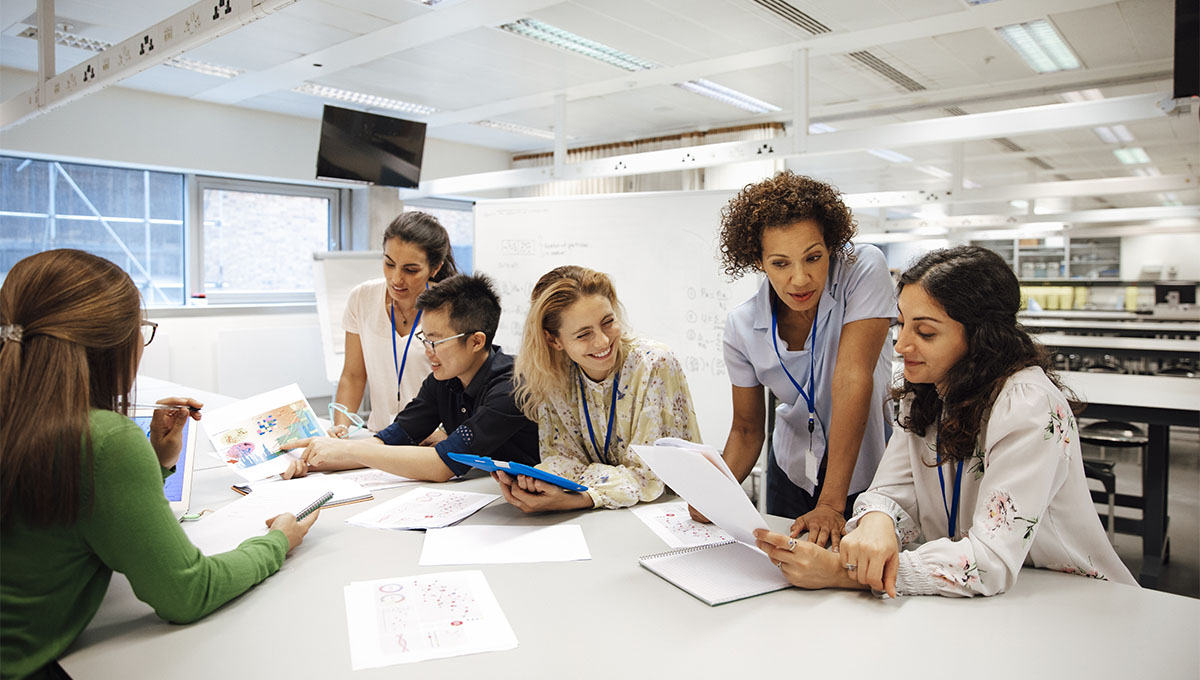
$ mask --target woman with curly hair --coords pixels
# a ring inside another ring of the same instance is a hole
[[[766,385],[779,401],[766,478],[767,511],[794,519],[791,536],[807,530],[810,542],[837,547],[856,494],[867,488],[881,458],[891,427],[883,409],[891,376],[891,350],[883,345],[896,312],[892,281],[882,252],[873,246],[852,244],[856,222],[833,186],[785,171],[746,188],[723,209],[720,245],[725,272],[734,279],[748,272],[764,272],[765,278],[756,295],[728,314],[723,350],[733,392],[733,422],[723,455],[738,479],[744,479],[755,465],[765,437],[766,406],[762,385]]]
[[[803,587],[873,588],[893,596],[931,594],[954,596],[992,595],[1011,589],[1023,564],[1132,585],[1137,584],[1114,551],[1096,514],[1086,482],[1071,404],[1054,372],[1048,354],[1016,322],[1021,296],[1016,276],[999,256],[985,248],[962,246],[928,253],[902,276],[899,286],[900,335],[896,347],[904,359],[904,382],[893,391],[900,404],[900,431],[893,437],[870,489],[859,497],[838,555],[793,543],[784,535],[761,531],[758,544],[780,564],[791,583]]]

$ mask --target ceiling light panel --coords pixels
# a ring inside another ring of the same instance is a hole
[[[1122,164],[1130,165],[1151,163],[1151,161],[1144,149],[1140,147],[1131,147],[1129,148],[1114,149],[1113,153]]]
[[[703,79],[699,79],[676,84],[681,88],[725,103],[753,113],[765,113],[780,110],[780,107],[774,105],[737,91]]]
[[[1078,58],[1049,22],[1045,19],[1003,26],[996,29],[1001,36],[1031,68],[1040,73],[1079,69],[1081,64]]]
[[[500,29],[523,37],[535,40],[603,62],[631,72],[656,68],[659,64],[632,55],[549,24],[530,18],[525,18],[499,26]]]
[[[868,149],[867,152],[872,155],[893,163],[908,163],[913,161],[913,159],[903,154],[887,149]]]
[[[436,108],[390,98],[326,86],[306,81],[292,90],[296,92],[313,96],[361,105],[370,108],[385,109],[414,114],[429,115],[438,111]]]

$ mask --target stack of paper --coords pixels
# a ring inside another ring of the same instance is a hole
[[[232,502],[211,515],[207,515],[198,521],[184,524],[184,529],[190,540],[206,555],[212,555],[232,550],[247,538],[264,535],[268,532],[267,520],[284,513],[298,514],[322,496],[332,490],[315,482],[311,484],[293,485],[280,483],[266,486],[251,494]]]
[[[349,518],[347,524],[371,528],[400,529],[427,529],[444,527],[459,522],[499,498],[499,495],[447,490],[430,487],[420,487]]]
[[[676,502],[634,506],[631,511],[635,515],[672,548],[679,548],[697,545],[727,542],[732,538],[714,524],[704,524],[691,519],[686,502]]]
[[[381,490],[422,483],[419,481],[370,468],[356,470],[352,470],[336,473],[337,477],[352,481],[369,490]]]
[[[305,487],[322,488],[333,492],[335,497],[326,503],[325,507],[347,504],[372,499],[373,494],[361,485],[340,475],[313,473],[305,477],[288,480],[272,479],[232,486],[234,490],[244,494],[260,491],[266,489],[273,491],[281,487],[289,487],[295,489],[300,489]]]

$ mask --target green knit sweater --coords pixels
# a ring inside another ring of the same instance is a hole
[[[137,597],[152,607],[162,619],[183,624],[203,617],[281,568],[289,542],[280,530],[246,540],[235,550],[208,558],[192,545],[168,506],[162,484],[170,471],[161,467],[142,429],[129,419],[110,411],[94,410],[89,414],[94,456],[94,485],[83,490],[80,518],[74,525],[34,528],[18,520],[0,529],[0,678],[22,678],[41,675],[44,666],[60,658],[93,617],[104,599],[113,570],[126,574]]]

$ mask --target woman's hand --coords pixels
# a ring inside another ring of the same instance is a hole
[[[505,500],[524,512],[530,513],[592,508],[594,504],[589,494],[572,492],[547,482],[523,475],[510,475],[501,471],[493,471],[492,476],[499,484]]]
[[[839,556],[849,572],[860,584],[888,593],[892,598],[897,596],[895,588],[898,569],[899,543],[895,533],[895,522],[887,513],[877,511],[868,513],[860,519],[857,527],[842,539]]]
[[[317,510],[308,515],[305,519],[297,521],[296,517],[290,513],[281,514],[265,521],[270,530],[279,529],[287,537],[289,544],[289,552],[301,544],[305,536],[316,520],[321,511]]]
[[[327,432],[328,436],[332,438],[339,438],[337,439],[345,438],[348,434],[349,430],[349,426],[345,424],[334,424]]]
[[[815,508],[809,512],[797,518],[791,526],[790,537],[796,537],[804,531],[808,531],[808,541],[822,548],[829,542],[832,548],[837,549],[844,533],[845,519],[843,511],[818,502]]]
[[[170,397],[158,400],[158,404],[179,406],[179,409],[156,409],[152,415],[149,433],[150,442],[162,467],[171,468],[175,466],[181,453],[183,430],[187,419],[201,420],[199,409],[204,405],[192,398]]]
[[[689,504],[688,509],[690,517],[695,521],[706,524],[710,524],[711,522],[708,518],[701,513]]]
[[[441,427],[437,428],[419,444],[420,446],[431,447],[436,446],[436,444],[446,439],[448,435]]]
[[[798,587],[808,589],[817,589],[833,587],[856,589],[865,589],[848,575],[842,566],[839,555],[808,542],[763,529],[754,531],[757,546],[764,551],[782,572],[789,582]]]

